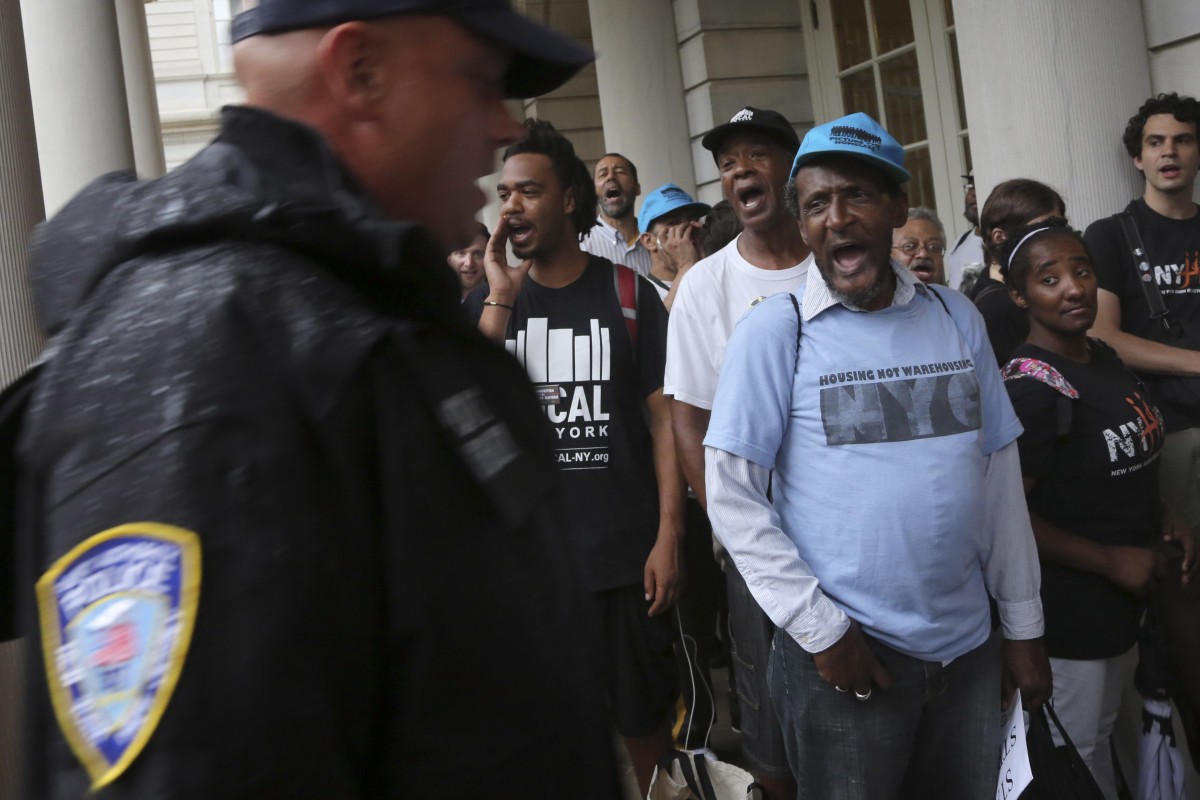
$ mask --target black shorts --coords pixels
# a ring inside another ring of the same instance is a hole
[[[644,589],[640,584],[595,592],[602,629],[605,687],[612,716],[618,733],[626,737],[647,736],[663,725],[674,705],[678,690],[678,677],[673,651],[674,632],[672,612],[666,612],[650,618],[647,613],[650,604],[644,598]]]

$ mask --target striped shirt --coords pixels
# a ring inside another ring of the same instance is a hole
[[[651,268],[650,253],[645,249],[637,238],[629,246],[621,232],[606,222],[602,217],[598,217],[596,226],[581,238],[580,246],[583,251],[609,260],[617,264],[622,264],[633,269],[642,276],[649,276]]]

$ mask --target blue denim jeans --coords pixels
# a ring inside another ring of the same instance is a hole
[[[773,638],[776,634],[775,625],[756,602],[739,572],[730,562],[725,569],[729,616],[728,620],[731,662],[741,714],[742,757],[754,774],[786,779],[791,773],[784,735],[771,700],[767,677]]]
[[[812,657],[782,630],[775,637],[768,675],[771,694],[783,727],[788,756],[799,785],[799,797],[827,800],[889,800],[896,798],[963,800],[989,800],[994,797],[1000,757],[1001,637],[997,630],[985,644],[945,665],[906,656],[868,637],[866,641],[894,683],[888,691],[875,688],[869,701],[858,701],[852,692],[840,693],[820,677]]]

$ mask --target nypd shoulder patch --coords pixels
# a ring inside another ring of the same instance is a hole
[[[63,733],[97,789],[116,780],[141,752],[160,720],[179,677],[194,627],[200,584],[201,563],[199,538],[191,531],[159,523],[130,523],[95,534],[54,563],[36,584],[44,658],[54,711]]]

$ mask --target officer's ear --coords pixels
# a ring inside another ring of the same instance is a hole
[[[644,232],[639,235],[639,241],[646,250],[650,252],[654,252],[657,250],[656,241],[655,242],[656,237],[650,232]]]
[[[352,114],[370,117],[376,115],[376,109],[387,95],[392,77],[388,71],[390,43],[386,27],[353,21],[332,28],[320,39],[317,52],[318,65],[328,91],[341,106]]]

